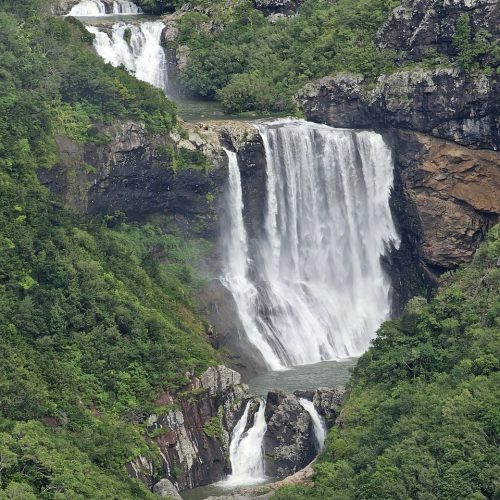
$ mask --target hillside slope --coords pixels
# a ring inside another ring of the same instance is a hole
[[[291,500],[315,498],[360,499],[473,499],[498,498],[500,463],[498,448],[500,436],[500,416],[498,403],[500,396],[500,226],[495,226],[471,263],[444,277],[441,290],[427,305],[425,299],[413,298],[401,319],[387,322],[381,327],[371,349],[360,359],[349,385],[349,395],[344,405],[340,423],[329,435],[325,451],[315,466],[314,487],[284,488],[273,498]]]
[[[183,387],[188,381],[185,372],[198,373],[215,362],[215,355],[204,338],[205,326],[195,313],[192,297],[198,280],[191,266],[207,242],[185,242],[182,238],[163,234],[155,225],[126,225],[119,213],[101,220],[82,217],[64,208],[37,180],[36,170],[51,167],[56,161],[55,135],[63,135],[81,144],[107,142],[92,124],[131,119],[142,121],[151,132],[166,133],[175,126],[175,106],[155,89],[132,78],[124,71],[105,66],[92,50],[88,34],[77,22],[47,16],[47,2],[32,0],[20,2],[0,2],[0,307],[0,498],[121,498],[149,498],[151,494],[137,481],[129,478],[123,465],[139,455],[159,457],[157,448],[145,442],[143,420],[159,394]]]

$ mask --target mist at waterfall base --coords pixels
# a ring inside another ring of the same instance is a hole
[[[244,225],[241,181],[236,155],[229,155],[229,178],[223,242],[226,267],[222,280],[234,297],[245,334],[261,355],[270,370],[279,370],[286,367],[356,357],[367,349],[380,324],[389,317],[391,306],[390,282],[382,267],[381,258],[390,247],[399,244],[389,205],[393,176],[393,163],[390,149],[376,132],[336,129],[299,120],[280,120],[258,125],[266,152],[267,195],[264,228],[255,241],[250,242]]]

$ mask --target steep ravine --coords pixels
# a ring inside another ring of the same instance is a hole
[[[438,274],[469,260],[488,229],[499,219],[500,208],[497,195],[500,189],[498,104],[499,88],[496,79],[485,75],[469,77],[450,67],[430,70],[417,69],[380,77],[375,86],[353,75],[326,77],[307,86],[298,97],[308,120],[336,127],[377,129],[391,146],[395,158],[394,183],[390,204],[402,245],[388,253],[384,262],[393,282],[393,311],[398,314],[411,296],[425,291]],[[228,158],[223,148],[236,152],[241,176],[245,226],[251,242],[257,237],[265,219],[266,181],[265,149],[261,136],[252,125],[236,122],[217,122],[182,126],[167,138],[149,134],[141,123],[129,122],[99,128],[98,133],[109,138],[107,143],[80,145],[58,136],[59,165],[39,172],[40,180],[78,212],[101,216],[125,214],[129,219],[143,221],[158,214],[165,218],[164,231],[180,231],[189,237],[203,237],[216,244],[220,232],[219,216],[228,176]],[[158,400],[159,413],[147,416],[147,434],[161,449],[161,464],[140,456],[126,466],[131,476],[139,478],[162,496],[174,491],[171,486],[181,490],[221,480],[229,471],[229,437],[251,396],[237,373],[220,366],[192,379],[184,394],[163,394]],[[266,420],[268,427],[264,444],[270,474],[282,477],[295,472],[311,461],[316,453],[311,419],[299,403],[300,394],[272,392],[266,398]],[[207,338],[224,353],[225,362],[247,376],[260,372],[265,364],[245,337],[233,298],[217,278],[213,280],[200,292],[200,311],[208,319]],[[317,392],[306,395],[324,415],[331,412],[330,426],[334,423],[342,397],[334,391],[320,405]],[[178,157],[195,152],[205,156],[210,164],[179,167]],[[221,256],[216,245],[209,266],[212,276],[220,274]],[[391,23],[398,23],[398,33],[412,27],[400,27],[401,17],[393,16],[384,29],[391,34]],[[170,53],[169,57],[179,64],[179,55]],[[167,28],[163,36],[174,36]]]

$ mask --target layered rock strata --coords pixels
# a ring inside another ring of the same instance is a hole
[[[171,494],[173,488],[183,490],[209,484],[222,479],[231,472],[229,457],[229,450],[232,431],[243,413],[248,402],[254,402],[248,414],[246,432],[252,426],[253,416],[259,406],[261,400],[249,393],[248,387],[241,383],[241,376],[224,365],[210,368],[199,377],[192,376],[184,391],[174,394],[165,393],[159,396],[156,402],[158,412],[145,417],[146,439],[154,442],[159,449],[161,459],[159,463],[146,456],[139,456],[127,464],[127,470],[131,476],[143,481],[148,487],[160,495]],[[264,438],[264,446],[266,454],[266,474],[283,477],[294,473],[312,461],[317,453],[313,424],[310,416],[299,403],[298,397],[305,397],[311,400],[319,414],[323,416],[328,427],[334,425],[343,399],[343,389],[322,388],[312,391],[304,391],[295,395],[272,390],[267,396],[265,417],[267,424],[267,431]]]

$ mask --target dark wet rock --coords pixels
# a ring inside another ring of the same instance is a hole
[[[376,42],[379,47],[403,51],[406,59],[417,61],[422,59],[430,49],[449,57],[455,57],[457,53],[453,42],[453,38],[457,21],[460,15],[467,13],[470,19],[472,36],[476,34],[481,28],[486,30],[495,37],[500,36],[500,3],[496,0],[403,0],[400,6],[394,10],[379,31],[376,38]]]
[[[500,146],[500,83],[491,75],[466,76],[454,68],[438,68],[433,70],[417,69],[401,71],[379,77],[374,87],[361,77],[349,74],[326,77],[307,85],[298,96],[299,101],[304,109],[307,119],[336,127],[361,128],[390,128],[407,129],[430,134],[436,137],[450,140],[469,147],[497,150]]]
[[[92,144],[80,145],[63,136],[56,137],[60,161],[52,168],[39,170],[39,178],[51,191],[62,198],[67,205],[80,212],[95,215],[112,215],[119,212],[134,220],[140,220],[155,214],[170,216],[196,235],[213,238],[217,233],[217,216],[213,200],[224,187],[227,177],[227,160],[218,143],[211,143],[209,138],[203,139],[196,130],[190,130],[188,139],[183,139],[179,134],[173,133],[166,137],[149,134],[141,123],[123,122],[113,126],[97,127],[96,133],[109,138],[105,144]],[[201,151],[209,157],[214,167],[207,171],[197,168],[184,168],[176,171],[173,167],[172,148],[180,150]]]
[[[303,468],[314,459],[316,452],[312,421],[309,415],[300,404],[298,398],[293,395],[287,395],[280,391],[270,391],[267,398],[266,411],[267,430],[264,439],[264,445],[266,460],[266,473],[271,476],[282,477],[292,474]]]

